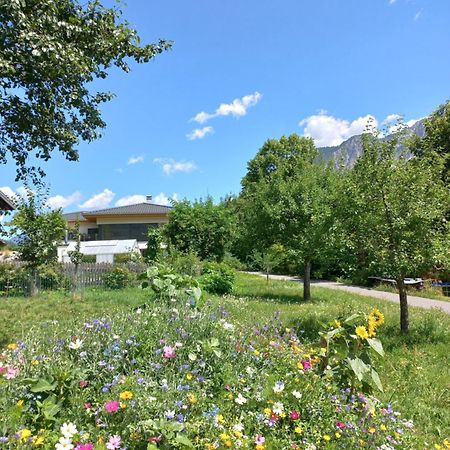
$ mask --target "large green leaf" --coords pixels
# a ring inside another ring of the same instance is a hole
[[[380,355],[383,356],[384,356],[384,352],[382,344],[380,340],[375,338],[369,338],[371,339],[367,339],[367,341],[371,348]]]
[[[379,376],[375,369],[372,368],[371,372],[371,376],[373,381],[378,388],[379,390],[383,392],[383,387]]]
[[[368,372],[370,370],[370,366],[366,365],[362,360],[356,357],[356,358],[352,359],[348,359],[350,367],[352,369],[359,381],[362,381],[364,374]]]

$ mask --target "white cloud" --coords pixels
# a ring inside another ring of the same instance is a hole
[[[167,175],[170,175],[174,173],[179,172],[189,173],[197,169],[197,165],[193,162],[177,161],[171,158],[155,158],[153,162],[157,163],[162,165],[163,172]]]
[[[161,192],[153,198],[152,203],[154,203],[160,205],[170,205],[171,203],[170,199],[162,192]],[[177,201],[178,199],[178,194],[174,192],[171,198],[173,201]]]
[[[115,206],[125,206],[135,204],[142,203],[146,201],[146,195],[136,194],[135,195],[131,195],[129,196],[123,197],[116,201]]]
[[[89,199],[83,203],[79,205],[80,208],[87,209],[92,209],[96,208],[99,209],[108,207],[116,194],[110,190],[106,188],[100,193],[94,195]]]
[[[48,207],[52,209],[65,208],[70,205],[76,203],[80,202],[82,197],[80,193],[80,192],[77,191],[66,197],[65,197],[61,195],[56,195],[48,198],[47,202],[46,203]]]
[[[398,120],[402,119],[402,116],[398,114],[390,114],[383,120],[382,125],[384,125],[395,122],[400,121]]]
[[[254,94],[247,95],[241,98],[234,99],[231,103],[223,103],[218,107],[214,113],[201,112],[191,119],[191,121],[194,121],[200,124],[202,124],[211,119],[215,117],[233,115],[231,116],[238,117],[244,116],[247,114],[247,110],[258,103],[263,95],[256,91]]]
[[[420,10],[416,13],[414,17],[414,21],[418,21],[422,14],[423,10],[422,8],[421,10]]]
[[[203,138],[208,134],[210,134],[214,132],[214,130],[212,126],[207,126],[200,129],[195,129],[186,135],[187,139],[190,140],[202,139]]]
[[[378,121],[370,114],[358,118],[350,122],[350,121],[334,117],[323,112],[321,113],[307,117],[299,122],[299,126],[303,127],[303,135],[314,139],[316,145],[319,147],[340,145],[345,140],[354,135],[362,134],[363,132],[367,131],[367,127],[378,127]]]
[[[138,164],[139,163],[143,163],[144,161],[144,157],[145,156],[141,155],[136,157],[135,156],[131,156],[128,160],[127,164],[130,165]]]

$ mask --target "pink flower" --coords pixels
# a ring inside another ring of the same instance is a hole
[[[11,380],[9,379],[14,379],[17,375],[18,374],[18,370],[11,366],[8,366],[7,369],[5,376],[6,379]]]
[[[121,444],[121,437],[117,435],[116,435],[109,437],[109,441],[106,445],[106,448],[109,450],[115,450],[120,448]]]
[[[255,443],[258,445],[263,445],[265,441],[265,438],[261,435],[256,435],[255,438]]]
[[[300,418],[300,414],[296,410],[292,410],[290,413],[290,418],[293,420],[298,420]]]
[[[119,410],[120,408],[120,404],[118,401],[114,400],[110,400],[106,402],[104,406],[105,410],[109,413],[113,413]]]
[[[87,409],[91,409],[92,405],[90,402],[85,402],[87,403],[84,403],[83,407],[85,408],[83,409],[89,410]]]
[[[85,380],[80,380],[79,383],[80,388],[86,388],[89,384],[89,382]]]
[[[176,353],[174,348],[170,346],[164,346],[163,351],[163,357],[166,359],[172,359],[176,357]]]
[[[94,446],[92,443],[88,443],[84,444],[79,443],[75,448],[75,450],[93,450]]]
[[[346,427],[345,423],[338,421],[337,423],[336,421],[336,426],[341,429],[344,429]]]
[[[303,370],[306,370],[304,371],[311,369],[311,361],[309,360],[302,360],[301,362],[303,366]]]

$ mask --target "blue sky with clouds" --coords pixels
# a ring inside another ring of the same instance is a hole
[[[123,14],[138,30],[144,42],[152,42],[161,37],[174,41],[173,49],[145,65],[133,65],[129,75],[113,69],[109,78],[95,84],[99,89],[113,91],[117,98],[103,106],[103,115],[108,125],[101,140],[79,144],[80,162],[71,164],[55,152],[52,160],[44,164],[50,189],[50,204],[68,211],[99,208],[141,201],[145,194],[152,194],[157,202],[166,203],[171,197],[192,199],[211,195],[216,199],[229,193],[238,193],[247,163],[267,139],[294,132],[313,137],[318,146],[336,145],[352,135],[361,133],[370,115],[380,124],[400,113],[407,121],[424,117],[450,97],[450,0],[171,0],[160,2],[149,0],[128,0]],[[22,188],[14,182],[15,167],[10,163],[0,167],[0,188],[9,194]]]

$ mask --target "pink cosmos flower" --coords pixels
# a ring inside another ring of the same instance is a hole
[[[106,444],[106,448],[109,450],[113,450],[120,449],[121,443],[121,437],[117,435],[115,435],[110,437],[108,443]]]
[[[298,420],[300,418],[300,414],[296,410],[292,410],[290,413],[290,418],[293,420]]]
[[[7,380],[14,379],[17,375],[19,371],[13,367],[12,366],[8,366],[7,369],[5,376],[5,377]]]
[[[255,443],[258,445],[263,445],[265,441],[265,439],[261,434],[260,436],[259,434],[255,436]]]
[[[166,359],[172,359],[176,357],[176,353],[174,348],[170,346],[164,346],[163,351],[163,357]]]
[[[311,361],[309,360],[302,360],[301,362],[303,366],[303,370],[306,370],[304,371],[311,369]]]
[[[93,450],[94,446],[92,443],[88,443],[84,444],[79,443],[75,448],[75,450]]]
[[[337,423],[336,421],[336,426],[341,429],[344,429],[346,427],[345,423],[338,421]]]
[[[110,400],[106,402],[104,406],[105,410],[109,413],[113,413],[119,410],[120,408],[120,404],[118,401],[114,400]]]

